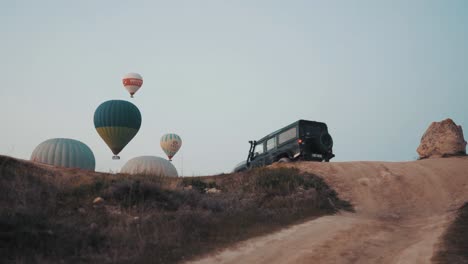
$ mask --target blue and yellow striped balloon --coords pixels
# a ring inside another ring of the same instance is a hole
[[[114,159],[120,159],[117,155],[134,137],[140,129],[142,119],[140,112],[136,106],[129,102],[121,100],[112,100],[102,103],[96,110],[94,116],[94,124],[98,133],[114,154]]]
[[[168,157],[170,161],[171,159],[172,161],[172,157],[177,153],[180,148],[182,144],[182,141],[180,137],[176,134],[170,133],[171,134],[166,134],[161,137],[160,143],[161,147]]]

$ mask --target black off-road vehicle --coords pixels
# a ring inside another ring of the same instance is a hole
[[[327,162],[335,156],[332,151],[333,141],[328,131],[327,124],[320,122],[303,120],[299,120],[256,141],[248,141],[251,145],[247,159],[236,166],[234,170],[236,172],[242,171],[253,167],[257,167],[269,165],[275,162],[288,162],[300,160],[315,161],[325,161]]]

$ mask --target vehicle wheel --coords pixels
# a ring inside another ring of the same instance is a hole
[[[284,157],[280,159],[279,158],[278,163],[288,163],[292,161],[288,158],[286,157],[285,157]]]

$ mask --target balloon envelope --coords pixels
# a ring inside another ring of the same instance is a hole
[[[77,140],[65,138],[53,138],[40,143],[34,150],[31,156],[31,161],[38,162],[61,167],[73,168],[77,168],[94,171],[95,169],[95,158],[93,153],[87,145]]]
[[[128,73],[122,78],[122,82],[126,90],[130,93],[131,97],[140,89],[143,83],[143,79],[141,75],[137,73]]]
[[[102,103],[96,110],[94,116],[94,124],[98,133],[116,156],[131,140],[132,140],[139,130],[142,120],[140,112],[136,106],[129,102],[121,100],[112,100]]]
[[[171,160],[173,156],[177,153],[180,148],[182,144],[182,142],[181,137],[176,134],[170,133],[171,134],[166,134],[161,137],[160,144],[161,147],[168,157],[170,161]]]
[[[179,177],[176,168],[172,164],[172,163],[160,157],[154,156],[141,156],[132,159],[127,162],[121,169],[121,173],[136,174],[154,175],[158,176]]]

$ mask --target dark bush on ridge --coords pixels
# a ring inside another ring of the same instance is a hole
[[[322,179],[316,176],[312,175],[304,174],[300,174],[297,169],[280,168],[275,170],[267,169],[259,169],[257,179],[255,184],[260,190],[270,194],[277,195],[287,195],[295,192],[298,187],[302,187],[304,189],[314,188],[318,191],[323,191],[329,188]]]

